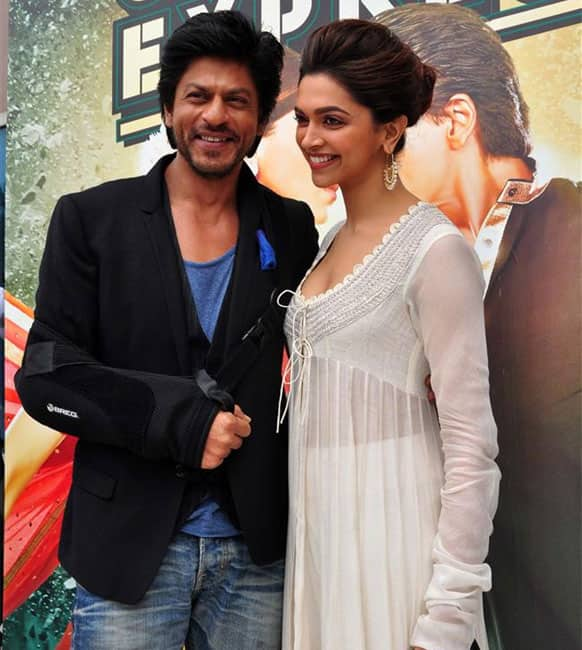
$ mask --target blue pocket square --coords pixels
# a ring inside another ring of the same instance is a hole
[[[274,250],[267,238],[265,233],[262,229],[258,229],[256,232],[259,248],[260,264],[261,270],[271,270],[277,267],[276,255]]]

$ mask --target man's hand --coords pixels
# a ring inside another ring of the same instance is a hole
[[[250,435],[251,431],[250,423],[252,419],[246,415],[238,405],[235,405],[234,413],[222,411],[217,414],[212,425],[208,435],[202,459],[202,469],[213,469],[221,465],[225,458],[230,454],[233,449],[237,449],[241,447],[244,439]]]

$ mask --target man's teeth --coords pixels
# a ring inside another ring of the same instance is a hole
[[[319,164],[327,162],[333,159],[335,157],[332,155],[322,155],[316,156],[314,155],[310,155],[310,161],[315,164]]]
[[[220,138],[220,137],[209,136],[205,135],[201,135],[200,138],[205,141],[213,143],[217,143],[224,142],[228,141],[228,138],[224,137]]]

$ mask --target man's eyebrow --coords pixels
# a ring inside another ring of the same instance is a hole
[[[250,97],[251,92],[248,88],[244,87],[233,87],[226,89],[225,94],[244,94]],[[194,82],[190,82],[184,85],[184,91],[195,89],[205,92],[210,92],[209,88],[203,85]]]
[[[244,94],[250,96],[251,92],[248,88],[244,87],[235,87],[233,88],[229,88],[227,91],[228,94]]]
[[[319,115],[324,113],[331,112],[339,112],[346,115],[350,116],[351,114],[347,111],[338,106],[330,105],[331,106],[326,106],[315,109],[314,113]],[[297,112],[302,114],[305,112],[299,107],[297,106],[293,109]]]
[[[201,85],[194,82],[190,82],[185,84],[184,89],[185,91],[193,89],[199,89],[197,90],[207,91],[208,89],[204,86]]]

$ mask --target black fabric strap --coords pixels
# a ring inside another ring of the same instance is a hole
[[[284,315],[284,310],[276,304],[279,292],[277,289],[272,292],[269,306],[250,329],[244,335],[240,344],[218,372],[216,378],[217,382],[224,390],[231,392],[236,388],[260,355],[266,344],[278,336],[282,327]]]
[[[223,411],[234,412],[234,400],[228,391],[220,388],[219,387],[217,381],[212,378],[205,369],[201,369],[196,372],[195,378],[198,385],[202,392],[210,399],[217,403]]]
[[[244,335],[240,344],[231,356],[220,369],[215,378],[211,377],[205,369],[200,370],[195,374],[195,379],[199,387],[208,398],[216,402],[223,410],[232,412],[234,408],[234,401],[231,394],[236,388],[261,354],[266,344],[278,336],[283,324],[284,309],[277,304],[279,290],[275,289],[272,293],[269,306],[250,329]]]

